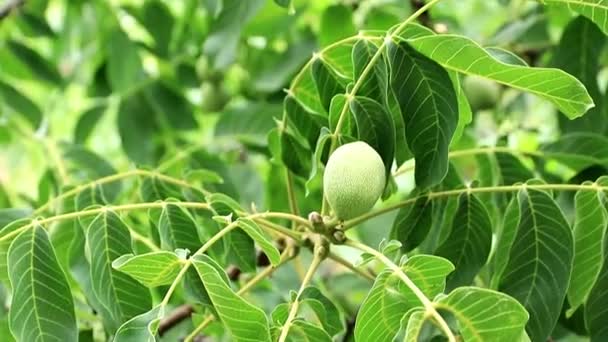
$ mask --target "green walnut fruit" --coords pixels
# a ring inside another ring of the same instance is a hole
[[[475,76],[470,76],[464,79],[463,86],[464,90],[472,109],[476,111],[479,110],[484,110],[493,108],[498,101],[500,94],[500,86],[496,83],[487,79]]]
[[[386,183],[385,166],[380,156],[374,149],[364,142],[353,142],[341,146],[332,153],[327,163],[324,175],[324,193],[336,217],[341,220],[347,220],[368,212],[382,195]]]

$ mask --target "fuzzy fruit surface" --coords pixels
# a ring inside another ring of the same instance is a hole
[[[341,146],[332,153],[326,166],[323,183],[324,193],[336,217],[341,220],[347,220],[368,212],[382,195],[385,185],[385,169],[382,159],[374,149],[364,142],[353,142]]]

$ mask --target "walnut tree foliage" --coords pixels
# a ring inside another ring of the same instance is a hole
[[[423,1],[261,0],[77,0],[5,0],[0,3],[0,293],[0,340],[5,341],[306,341],[608,341],[608,116],[607,67],[608,0],[431,0]],[[371,211],[341,222],[323,195],[323,171],[329,157],[340,145],[363,140],[380,155],[388,179],[381,199]]]

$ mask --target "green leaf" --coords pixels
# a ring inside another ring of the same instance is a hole
[[[391,69],[391,86],[399,103],[405,126],[407,143],[416,160],[416,184],[419,188],[424,189],[439,183],[446,176],[448,169],[448,149],[459,119],[457,98],[449,75],[439,64],[416,51],[411,46],[404,42],[389,42],[388,47],[388,57]]]
[[[63,81],[61,76],[56,68],[46,59],[36,51],[20,42],[12,40],[8,40],[7,45],[10,50],[21,62],[25,64],[36,77],[36,78],[44,81],[53,86],[61,85]]]
[[[366,142],[377,151],[384,163],[387,177],[388,178],[393,163],[395,147],[394,125],[391,116],[381,104],[369,98],[361,96],[356,96],[349,101],[350,109],[354,116],[357,126],[359,140]]]
[[[150,114],[155,112],[141,91],[122,99],[118,108],[117,121],[118,132],[120,136],[123,150],[130,159],[139,164],[153,164],[155,160],[155,149],[156,145],[154,137],[157,130],[156,122]],[[126,85],[121,85],[121,87],[126,87]],[[117,73],[120,71],[112,71]],[[119,67],[113,67],[118,69]]]
[[[419,337],[426,319],[424,311],[419,310],[409,314],[407,314],[403,317],[408,319],[405,319],[401,322],[402,326],[406,323],[405,330],[405,335],[403,341],[406,342],[419,342]]]
[[[357,317],[354,334],[357,341],[392,341],[399,329],[402,318],[410,309],[423,306],[414,294],[392,271],[386,270],[377,276],[375,283],[361,306]],[[438,257],[426,255],[415,255],[407,261],[403,267],[405,274],[417,285],[427,298],[432,298],[443,291],[445,284],[445,277],[454,270],[453,265],[445,259]]]
[[[450,274],[447,281],[447,289],[453,289],[462,285],[467,285],[471,284],[478,272],[485,264],[489,255],[492,243],[492,224],[488,213],[484,205],[477,197],[470,193],[465,193],[460,196],[458,208],[452,222],[451,232],[445,241],[434,254],[445,258],[451,261],[456,268],[454,273]]]
[[[457,319],[461,336],[463,341],[520,341],[525,334],[524,329],[529,316],[524,307],[514,299],[504,294],[490,290],[472,287],[461,287],[453,291],[448,295],[440,299],[437,303],[436,308],[450,311]]]
[[[357,31],[353,21],[353,12],[349,5],[343,4],[338,4],[327,7],[321,16],[320,20],[319,39],[320,46],[323,47],[336,42],[347,37],[355,35]]]
[[[539,0],[543,3],[549,5],[556,5],[566,7],[583,15],[590,19],[600,27],[605,34],[608,34],[608,3],[604,0]]]
[[[523,189],[518,194],[520,205],[520,219],[515,239],[512,245],[508,263],[500,281],[499,290],[512,296],[521,302],[529,313],[531,318],[526,329],[532,341],[545,341],[552,331],[558,319],[566,293],[572,267],[573,255],[573,239],[571,230],[560,209],[555,202],[546,192],[533,189]]]
[[[167,58],[175,21],[169,8],[164,2],[156,0],[156,1],[146,1],[141,9],[141,14],[135,17],[141,22],[143,26],[151,35],[154,39],[155,52],[160,56]]]
[[[116,169],[105,159],[99,155],[79,145],[62,144],[63,156],[71,173],[84,180],[93,180],[112,175],[117,173]],[[99,191],[107,201],[112,202],[118,197],[122,187],[120,182],[114,182],[92,187],[91,191]]]
[[[421,197],[411,206],[400,209],[396,217],[390,234],[391,238],[401,242],[403,253],[408,252],[417,247],[422,243],[427,236],[432,226],[433,202],[426,197]]]
[[[168,202],[162,208],[158,224],[161,240],[162,249],[173,250],[180,248],[186,249],[193,253],[201,246],[201,243],[198,234],[197,224],[188,212],[177,204]]]
[[[9,278],[8,267],[8,252],[11,245],[17,236],[10,238],[6,238],[0,241],[0,281],[8,282]],[[4,237],[8,234],[30,223],[32,221],[28,218],[22,218],[20,219],[16,219],[10,223],[3,226],[0,230],[0,236]]]
[[[22,341],[50,340],[65,341],[78,341],[78,333],[71,290],[65,275],[61,268],[47,234],[41,226],[36,224],[34,227],[23,232],[14,240],[8,252],[8,270],[13,291],[9,315],[10,329],[17,340]]]
[[[310,173],[311,165],[311,152],[303,145],[290,133],[287,131],[283,131],[279,133],[281,152],[281,159],[285,166],[295,174],[306,178]]]
[[[235,230],[229,233],[230,245],[229,258],[239,267],[242,272],[256,272],[256,254],[254,242],[252,238],[248,234],[241,230]]]
[[[315,313],[323,328],[329,335],[334,336],[344,331],[345,327],[342,315],[337,306],[318,289],[310,285],[309,287],[305,288],[300,297],[301,302],[309,306]]]
[[[521,182],[525,182],[530,179],[534,178],[534,174],[525,166],[520,159],[512,154],[500,152],[495,154],[495,156],[500,174],[501,180],[500,184],[506,185],[510,185]]]
[[[273,244],[271,237],[264,231],[252,220],[244,218],[239,218],[238,223],[239,227],[249,235],[258,245],[266,255],[270,261],[272,265],[277,266],[280,261],[280,253],[276,247]]]
[[[580,305],[584,304],[592,288],[598,277],[602,266],[604,253],[603,246],[604,236],[606,232],[606,227],[608,223],[608,215],[604,207],[602,190],[596,191],[587,191],[581,190],[576,193],[575,197],[576,217],[573,231],[574,237],[574,259],[568,292],[568,301],[571,307],[567,312],[568,317],[574,313]],[[599,186],[606,184],[607,178],[603,177],[597,181]],[[591,184],[589,181],[584,184]]]
[[[171,284],[179,273],[183,260],[178,257],[175,253],[167,251],[159,251],[136,255],[130,254],[126,254],[114,260],[112,263],[113,268],[130,276],[149,288]]]
[[[571,119],[578,117],[594,106],[593,101],[582,84],[574,77],[561,70],[548,68],[533,68],[503,63],[493,57],[479,45],[470,39],[456,35],[434,35],[407,40],[415,49],[442,65],[446,68],[464,74],[481,76],[520,90],[532,93],[553,103],[561,111]]]
[[[194,107],[180,91],[169,85],[164,82],[159,81],[151,84],[145,87],[143,92],[145,98],[156,113],[156,117],[161,117],[167,125],[176,130],[191,130],[196,129],[198,125],[194,117]]]
[[[146,176],[142,181],[140,188],[140,194],[144,202],[153,202],[159,200],[163,201],[170,198],[184,199],[180,187],[174,184],[164,181],[155,175],[150,177]]]
[[[387,98],[389,78],[387,64],[383,56],[375,61],[370,74],[365,75],[365,78],[356,94],[374,99],[383,105],[387,104]],[[363,76],[363,72],[374,56],[378,51],[377,46],[370,41],[363,39],[356,42],[353,48],[352,55],[354,71],[354,80],[357,81]]]
[[[331,342],[332,340],[330,336],[327,332],[315,325],[305,321],[301,319],[296,319],[292,321],[286,341],[293,342],[297,341],[316,342]],[[272,330],[272,334],[273,340],[278,340],[281,331],[279,327],[274,327]]]
[[[323,58],[317,58],[312,62],[311,71],[321,103],[325,111],[329,112],[331,102],[333,97],[338,94],[343,94],[345,90],[341,83],[335,78],[337,77]]]
[[[164,314],[164,307],[159,305],[146,312],[134,317],[125,323],[117,330],[113,342],[153,342],[157,341],[155,337],[157,333],[160,321]]]
[[[107,109],[107,105],[98,105],[90,108],[80,115],[74,130],[74,143],[77,144],[84,145],[91,134]]]
[[[267,317],[262,310],[245,301],[232,290],[215,267],[210,264],[207,257],[203,255],[198,255],[193,258],[193,263],[207,291],[220,319],[229,331],[233,341],[242,341],[251,340],[253,335],[257,341],[271,341]]]
[[[608,253],[604,254],[603,266],[598,278],[593,288],[589,294],[587,302],[585,306],[585,320],[586,326],[589,332],[591,342],[600,342],[608,339],[608,326],[606,323],[608,319],[608,310],[605,309],[608,307]],[[608,234],[604,236],[604,250],[608,250]]]
[[[510,253],[518,231],[518,227],[520,220],[520,205],[518,196],[513,196],[504,213],[502,224],[499,228],[497,235],[497,242],[493,253],[492,259],[493,273],[491,281],[491,288],[496,290],[509,260]]]
[[[6,83],[0,81],[0,104],[4,104],[11,109],[15,113],[22,116],[31,124],[32,128],[38,128],[43,118],[43,114],[39,106],[27,97],[22,94],[19,90]]]
[[[317,140],[320,134],[321,127],[327,126],[327,118],[317,113],[310,110],[300,103],[292,94],[285,96],[284,103],[284,109],[291,127],[307,140],[311,148],[316,146]]]
[[[596,76],[600,70],[600,57],[605,41],[605,36],[594,23],[584,17],[580,16],[569,23],[566,27],[556,51],[553,56],[552,65],[576,77],[585,87],[596,104],[587,114],[582,117],[571,121],[560,115],[560,127],[563,132],[583,131],[588,132],[603,133],[606,129],[606,116],[603,109],[603,95],[600,91]]]
[[[108,39],[108,47],[107,78],[111,87],[115,92],[122,93],[133,87],[142,81],[143,77],[143,68],[136,44],[130,40],[128,36],[119,28],[115,28],[111,33]]]
[[[597,165],[608,166],[608,138],[598,134],[583,132],[577,132],[564,135],[554,142],[543,146],[542,151],[549,158],[554,159],[576,171],[582,170],[592,165]]]
[[[279,118],[281,114],[281,108],[280,104],[259,102],[246,102],[241,106],[231,108],[223,111],[214,129],[214,134],[219,137],[231,136],[235,136],[244,141],[250,143],[257,145],[265,145],[268,131],[276,127],[275,118]]]
[[[86,233],[87,250],[91,264],[90,273],[92,288],[104,311],[104,315],[109,321],[105,323],[108,330],[113,331],[119,328],[121,324],[134,317],[149,310],[152,306],[150,293],[144,286],[128,275],[112,268],[112,262],[123,254],[132,254],[131,239],[129,229],[115,212],[106,210],[95,217],[88,227]]]
[[[263,5],[265,1],[259,0],[244,1],[238,0],[223,0],[220,14],[210,25],[210,30],[204,43],[203,50],[204,54],[210,57],[214,67],[220,69],[224,69],[234,62],[236,57],[239,40],[243,27],[247,24]]]

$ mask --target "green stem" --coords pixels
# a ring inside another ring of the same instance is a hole
[[[548,157],[544,153],[536,151],[527,151],[509,148],[507,147],[493,146],[495,147],[483,147],[468,149],[454,151],[448,152],[448,158],[455,158],[479,154],[509,153],[513,154],[517,154],[534,156],[544,158]],[[408,163],[406,162],[395,171],[392,176],[396,177],[407,172],[414,170],[414,167],[411,165],[406,165]]]
[[[312,262],[301,284],[300,288],[294,301],[292,305],[287,318],[281,330],[281,333],[278,342],[285,342],[287,338],[289,330],[298,310],[301,296],[304,290],[308,285],[322,261],[323,261],[323,256],[317,251],[315,251]]]
[[[602,186],[595,183],[591,184],[522,184],[503,186],[480,187],[476,188],[468,188],[428,193],[424,195],[417,196],[370,212],[344,222],[343,227],[344,230],[350,229],[359,224],[372,218],[406,206],[415,203],[418,199],[423,198],[432,199],[453,196],[457,196],[464,193],[486,193],[509,192],[518,191],[524,189],[549,190],[562,191],[577,191],[581,190],[588,191],[608,191],[608,186]]]
[[[331,252],[330,252],[328,256],[328,258],[345,267],[350,270],[354,273],[359,275],[369,280],[374,281],[375,277],[371,274],[360,269],[353,265],[352,263],[338,255]]]
[[[111,206],[107,206],[62,214],[45,218],[32,220],[32,222],[10,232],[0,238],[0,242],[7,240],[36,225],[41,225],[59,221],[75,219],[82,217],[96,215],[107,210],[119,212],[126,211],[143,210],[155,208],[161,208],[169,202],[164,202],[149,202]],[[245,218],[255,219],[258,218],[278,218],[292,220],[309,223],[305,219],[287,213],[277,212],[266,212],[264,213],[258,213],[245,216]],[[211,210],[210,204],[198,202],[170,202],[172,204],[178,205],[185,208],[189,208],[206,209]],[[276,232],[295,238],[300,238],[300,233],[283,228]]]
[[[57,202],[64,199],[77,194],[92,187],[121,180],[127,178],[135,176],[142,176],[155,177],[168,183],[178,185],[182,187],[191,189],[206,194],[206,191],[193,186],[182,180],[175,178],[153,171],[136,169],[100,178],[96,180],[78,186],[58,196],[51,199],[34,211],[33,215],[40,214]]]
[[[399,277],[421,302],[425,310],[425,315],[433,318],[435,322],[444,333],[450,342],[456,342],[456,339],[453,333],[450,329],[447,323],[443,318],[436,310],[432,302],[426,296],[406,274],[400,267],[385,256],[380,252],[366,245],[353,240],[348,240],[345,244],[366,253],[372,254]]]
[[[285,166],[286,176],[286,180],[288,199],[290,209],[291,213],[297,216],[299,216],[299,211],[294,189],[294,183],[293,176],[290,170],[286,167]],[[295,221],[292,221],[292,229],[295,229],[296,223]]]

